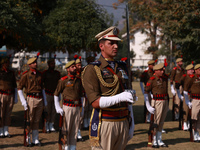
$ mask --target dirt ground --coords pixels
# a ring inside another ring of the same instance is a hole
[[[58,132],[46,134],[47,133],[42,133],[42,122],[40,125],[39,135],[39,139],[43,145],[40,147],[34,147],[28,148],[23,146],[23,126],[24,122],[23,121],[24,113],[23,108],[20,101],[14,106],[13,111],[11,118],[12,118],[11,125],[9,131],[12,136],[11,138],[0,138],[0,149],[11,150],[22,150],[26,149],[39,150],[54,150],[58,149]],[[135,122],[135,130],[133,138],[129,141],[127,145],[126,150],[135,150],[152,149],[147,147],[148,136],[147,131],[148,133],[149,124],[143,123],[143,113],[144,99],[140,89],[139,82],[133,82],[133,89],[135,89],[138,97],[139,97],[138,101],[133,105],[133,109]],[[200,143],[193,143],[189,141],[189,131],[178,130],[178,121],[171,121],[172,116],[171,118],[172,99],[170,99],[169,111],[164,125],[164,129],[168,132],[162,135],[164,141],[170,147],[167,149],[181,150],[196,149],[200,148]],[[77,142],[77,150],[91,150],[88,135],[88,131],[81,131],[82,135],[85,140],[84,142]],[[55,128],[58,130],[58,125],[59,115],[56,116]],[[161,149],[166,149],[168,148],[158,148]]]

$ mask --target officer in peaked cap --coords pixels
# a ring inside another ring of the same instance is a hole
[[[178,120],[179,118],[180,102],[180,98],[177,93],[178,92],[182,93],[183,89],[181,85],[177,83],[180,83],[181,76],[185,73],[185,71],[182,67],[183,61],[182,63],[183,59],[181,58],[177,58],[176,60],[176,64],[177,66],[173,68],[173,70],[171,72],[170,81],[171,87],[171,91],[173,95],[175,98],[174,103],[174,107],[173,105],[174,109],[173,116],[174,116],[173,120]],[[173,83],[175,82],[175,89]]]
[[[155,62],[154,60],[149,60],[147,64],[148,64],[148,70],[143,70],[145,71],[141,74],[140,79],[140,86],[143,94],[144,96],[144,88],[143,84],[146,85],[146,84],[149,79],[153,74],[154,73],[153,69]],[[150,118],[151,114],[147,111],[146,106],[147,105],[144,105],[145,109],[144,107],[144,122],[150,122]],[[151,95],[149,92],[149,99],[151,102]]]
[[[63,116],[63,130],[66,131],[66,137],[67,141],[66,142],[65,149],[71,149],[75,150],[76,149],[77,135],[80,119],[80,108],[82,104],[81,105],[82,90],[83,90],[80,78],[76,76],[76,70],[75,61],[73,60],[69,62],[68,62],[65,67],[67,70],[67,75],[61,78],[58,83],[57,87],[54,93],[54,102],[56,110],[56,112]],[[59,100],[59,95],[62,94],[63,99],[62,108],[60,107]]]
[[[118,62],[114,61],[114,57],[117,55],[118,47],[118,41],[122,40],[118,37],[119,31],[115,26],[113,26],[101,32],[94,37],[98,40],[98,44],[101,51],[101,55],[98,61],[90,63],[84,70],[82,73],[82,83],[86,93],[88,99],[93,108],[92,116],[91,117],[89,130],[90,132],[90,143],[93,149],[111,149],[120,150],[125,149],[128,140],[132,138],[134,129],[134,122],[127,123],[131,120],[126,119],[131,115],[133,121],[132,105],[127,106],[127,102],[133,103],[133,98],[132,94],[128,92],[123,92],[127,87],[128,82],[128,78],[125,69],[127,71],[126,64],[122,62]],[[113,130],[107,130],[111,128]]]
[[[189,126],[190,124],[188,119],[189,109],[189,108],[186,103],[185,100],[184,96],[178,91],[177,92],[179,93],[177,93],[182,101],[183,101],[183,125],[182,129],[185,131],[189,130]],[[190,76],[193,76],[194,71],[194,67],[193,64],[190,64],[186,66],[185,70],[187,71],[186,74],[184,74],[182,75],[179,83],[183,88],[184,90],[184,87],[187,85],[184,85],[188,82],[187,81],[191,79]]]
[[[45,91],[43,88],[42,78],[42,74],[41,72],[37,70],[37,57],[33,57],[28,60],[27,63],[29,66],[29,70],[25,71],[22,75],[18,85],[18,92],[22,105],[27,113],[28,122],[30,122],[30,126],[29,133],[26,138],[28,141],[28,146],[32,146],[36,145],[37,146],[41,146],[39,139],[39,131],[38,133],[39,125],[40,117],[41,117],[44,106],[48,105],[47,104],[46,98]],[[25,87],[26,99],[25,98],[22,91]],[[32,144],[31,141],[30,133],[32,129]]]
[[[5,57],[1,59],[0,78],[0,116],[0,137],[11,137],[8,131],[8,127],[10,124],[10,115],[11,115],[14,103],[16,103],[18,102],[17,97],[17,89],[16,80],[14,72],[9,69],[10,61],[9,62],[9,57]]]
[[[191,111],[192,126],[193,130],[193,138],[194,142],[199,142],[200,140],[199,132],[200,126],[200,114],[199,116],[200,108],[200,83],[199,85],[200,79],[200,64],[198,64],[194,66],[195,74],[189,75],[190,79],[185,81],[184,87],[184,91],[183,91],[185,99],[185,101]],[[190,90],[190,98],[189,98],[188,94]]]
[[[157,124],[156,133],[156,135],[153,135],[153,140],[152,147],[159,147],[159,146],[163,147],[167,147],[167,146],[162,140],[162,130],[167,113],[168,109],[168,88],[167,90],[168,79],[164,74],[164,69],[165,71],[164,65],[165,64],[161,63],[156,65],[153,67],[154,72],[155,72],[151,78],[150,76],[150,78],[146,84],[145,89],[145,93],[144,95],[146,106],[148,110],[151,114],[154,114],[154,124]],[[151,92],[152,92],[153,98],[151,101],[151,105],[150,103],[148,93]]]

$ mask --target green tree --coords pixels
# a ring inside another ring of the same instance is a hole
[[[46,35],[48,35],[52,41],[52,50],[56,50],[65,52],[66,50],[70,53],[71,53],[82,50],[87,51],[96,51],[98,50],[97,46],[96,39],[94,39],[95,35],[104,29],[105,29],[109,26],[108,25],[112,20],[107,13],[102,7],[98,5],[92,0],[69,0],[65,1],[59,1],[57,7],[44,19],[43,24],[45,25],[45,29]]]

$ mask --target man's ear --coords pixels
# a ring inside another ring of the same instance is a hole
[[[100,49],[102,50],[104,46],[104,44],[102,43],[100,43],[99,46]]]

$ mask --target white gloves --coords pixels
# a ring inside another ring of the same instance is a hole
[[[82,118],[84,115],[84,104],[83,106],[84,100],[86,98],[82,97],[81,96],[82,109],[81,114],[80,114]]]
[[[140,82],[140,85],[143,96],[144,95],[144,91],[143,82]]]
[[[60,106],[59,101],[59,97],[54,95],[54,101],[56,112],[59,113],[62,117],[63,115],[63,110]]]
[[[173,84],[171,84],[171,92],[173,95],[174,97],[176,94]]]
[[[17,104],[18,100],[18,94],[17,96],[18,91],[16,87],[15,89],[14,102],[14,104]]]
[[[20,98],[20,100],[22,104],[23,107],[24,105],[24,110],[27,110],[28,109],[26,100],[25,100],[22,90],[18,90],[18,94]]]
[[[44,88],[42,91],[44,103],[44,106],[47,106],[46,94]]]
[[[128,105],[128,110],[130,111],[130,115],[132,119],[131,125],[129,131],[129,136],[128,140],[129,140],[133,137],[134,131],[134,118],[133,114],[132,105]]]
[[[151,107],[148,99],[148,94],[144,94],[144,98],[146,105],[146,106],[148,110],[151,114],[154,114],[155,110],[155,108]]]
[[[189,101],[188,92],[186,91],[182,92],[184,93],[185,98],[185,102],[188,106],[190,110],[192,107],[192,103]]]
[[[179,99],[183,101],[182,96],[180,93],[180,91],[181,90],[177,89],[177,92]]]
[[[133,103],[133,97],[131,93],[129,92],[122,92],[122,93],[112,96],[105,97],[101,97],[99,101],[99,104],[100,108],[106,108],[112,106],[121,102],[126,102]]]

